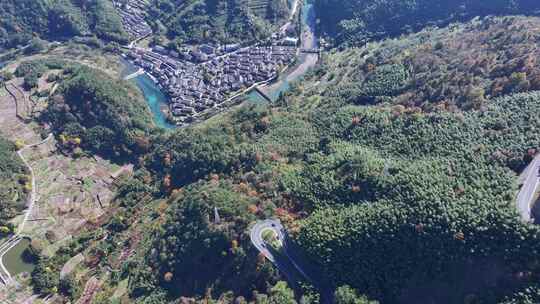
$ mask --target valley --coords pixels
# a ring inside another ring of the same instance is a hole
[[[480,1],[316,0],[49,0],[0,2],[0,282],[0,303],[101,304],[363,304],[410,303],[527,304],[540,302],[538,182],[540,91],[539,47],[540,5],[523,0]]]

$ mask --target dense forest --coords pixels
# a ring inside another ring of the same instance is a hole
[[[535,132],[539,127],[540,95],[533,84],[534,66],[527,65],[522,49],[534,52],[534,38],[530,46],[522,36],[536,37],[538,19],[521,17],[489,18],[437,30],[426,30],[418,34],[324,55],[318,67],[272,106],[258,105],[244,106],[211,123],[168,132],[159,132],[143,126],[146,150],[131,144],[133,128],[141,111],[131,110],[126,98],[114,99],[108,91],[124,92],[120,83],[98,84],[101,75],[88,68],[67,69],[47,114],[57,133],[92,143],[87,134],[94,128],[107,129],[109,133],[87,149],[105,154],[115,152],[138,161],[136,173],[120,182],[113,210],[100,225],[92,226],[69,246],[69,256],[81,252],[100,269],[112,269],[114,274],[100,295],[105,298],[122,280],[128,280],[129,300],[142,303],[163,303],[181,301],[236,303],[318,303],[318,295],[306,285],[296,297],[279,272],[260,256],[249,240],[248,229],[255,220],[277,217],[286,225],[292,238],[335,289],[335,303],[372,303],[371,298],[386,303],[416,303],[420,302],[523,303],[538,301],[538,227],[521,223],[514,206],[518,174],[539,150],[540,142]],[[497,79],[512,79],[514,73],[523,73],[530,85],[492,90]],[[467,102],[467,92],[451,89],[481,83],[485,92],[480,104]],[[482,71],[474,64],[462,64],[462,57],[481,62],[491,60],[499,72]],[[49,260],[42,269],[60,269],[64,260]],[[457,73],[469,82],[454,82],[442,72]],[[34,276],[38,283],[52,273],[37,270]],[[441,64],[420,64],[421,59],[440,60]],[[440,92],[438,100],[425,94],[429,90]],[[401,94],[407,94],[413,102],[402,102]],[[127,124],[122,126],[109,125],[116,120]],[[422,77],[436,80],[432,83],[421,82]],[[126,260],[125,252],[133,251],[133,256]]]
[[[153,0],[149,8],[149,20],[154,21],[154,28],[171,38],[190,43],[210,41],[217,42],[246,42],[269,37],[272,32],[272,26],[278,24],[288,16],[287,0],[259,0],[255,1],[235,0],[191,0],[187,1],[179,0]]]
[[[54,95],[50,97],[49,105],[39,118],[45,123],[51,125],[58,137],[63,148],[70,152],[81,153],[80,148],[113,159],[131,159],[142,153],[146,152],[150,145],[148,135],[153,131],[154,127],[148,107],[140,94],[127,83],[113,78],[105,73],[86,66],[68,63],[59,59],[45,59],[22,62],[18,67],[14,74],[19,77],[24,77],[25,81],[35,83],[48,69],[62,69],[63,71],[58,80],[59,86]]]
[[[194,261],[188,262],[177,251],[214,255],[213,248],[229,249],[231,238],[224,239],[210,232],[205,238],[212,245],[201,251],[196,232],[212,231],[212,206],[221,206],[232,189],[255,198],[252,204],[238,204],[236,208],[253,211],[256,217],[265,218],[274,214],[287,223],[297,242],[322,269],[335,286],[349,285],[375,299],[408,303],[424,291],[419,287],[433,281],[435,292],[424,294],[422,300],[461,301],[472,294],[477,303],[495,303],[535,281],[538,271],[536,263],[538,228],[520,223],[513,204],[517,174],[528,162],[540,146],[537,136],[531,131],[540,127],[535,118],[540,109],[538,92],[521,93],[535,88],[530,86],[486,95],[480,106],[469,106],[456,102],[456,108],[423,109],[415,104],[395,104],[385,99],[374,107],[344,93],[342,88],[371,81],[394,83],[403,73],[415,78],[415,60],[406,58],[400,62],[395,57],[426,48],[419,56],[438,56],[437,51],[483,59],[474,55],[480,45],[503,26],[511,29],[499,37],[504,40],[507,34],[516,38],[526,31],[534,36],[536,19],[507,18],[489,18],[463,26],[410,36],[398,42],[390,41],[360,49],[330,55],[308,80],[282,99],[283,106],[270,110],[257,107],[240,110],[221,126],[203,129],[204,135],[188,135],[191,131],[185,131],[172,135],[147,158],[146,166],[160,181],[160,190],[170,194],[179,189],[184,202],[178,205],[173,201],[161,227],[154,236],[145,260],[154,269],[161,269],[155,276],[155,285],[165,287],[165,293],[174,298],[164,278],[186,287],[183,294],[201,294],[189,285],[200,273],[188,272]],[[463,280],[470,264],[501,268],[504,274],[495,278],[498,289],[490,289],[482,279],[471,286],[458,286],[448,295],[449,285]],[[520,71],[520,52],[507,51],[507,58],[484,52],[485,57],[497,57],[504,78]],[[226,283],[214,277],[205,283],[219,296]],[[200,256],[204,263],[226,265],[227,256]],[[457,100],[466,94],[449,89],[441,93],[445,98]],[[195,194],[190,184],[204,176],[210,176]],[[475,65],[457,66],[464,76],[475,73]],[[424,87],[407,84],[402,87],[419,96]],[[203,209],[193,201],[201,193],[210,206]],[[231,239],[246,251],[252,250],[239,237]],[[438,43],[439,37],[445,37],[442,48],[424,46]],[[466,50],[457,41],[473,41]],[[243,226],[237,218],[229,230]],[[222,194],[217,197],[212,187],[219,187]],[[307,89],[314,82],[327,85]],[[455,63],[449,62],[445,70],[452,71]],[[517,280],[515,273],[529,273]],[[227,279],[235,272],[223,271]],[[366,74],[363,66],[374,65]],[[194,143],[185,138],[198,138]],[[239,294],[247,298],[243,288]],[[180,281],[174,276],[181,272]],[[441,86],[433,83],[434,90]]]
[[[9,233],[13,232],[13,225],[8,222],[25,208],[25,202],[27,193],[31,188],[30,182],[24,165],[16,153],[16,144],[0,137],[0,236],[4,236]]]
[[[455,111],[459,109],[481,109],[489,99],[507,94],[540,89],[540,71],[537,66],[540,18],[508,17],[506,18],[489,18],[464,25],[454,25],[450,29],[428,30],[400,39],[383,41],[380,46],[374,44],[371,49],[380,48],[370,53],[365,50],[366,60],[358,63],[360,68],[349,72],[344,76],[347,81],[341,81],[341,95],[356,104],[377,104],[384,103],[401,105],[407,108],[420,108],[425,111]]]
[[[47,1],[43,0],[5,0],[0,2],[0,47],[13,47],[26,44],[33,36],[37,35],[43,38],[56,39],[70,38],[76,36],[95,35],[102,39],[116,41],[122,43],[127,41],[127,35],[124,30],[120,19],[109,0],[92,0],[88,1],[60,0]]]
[[[349,45],[356,45],[361,44],[368,40],[418,31],[426,26],[443,25],[456,21],[464,21],[477,16],[513,14],[535,14],[540,8],[540,3],[528,0],[503,0],[497,1],[475,0],[372,0],[365,1],[356,0],[315,0],[315,4],[320,15],[322,30],[328,33],[338,44]]]

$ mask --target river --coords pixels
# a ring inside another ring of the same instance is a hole
[[[146,101],[153,116],[154,123],[159,127],[166,129],[174,129],[176,126],[168,122],[165,112],[168,107],[168,101],[167,97],[154,82],[145,73],[130,80],[133,83],[140,89]],[[121,75],[122,78],[137,71],[139,69],[127,60],[122,59],[121,61],[125,67]]]
[[[157,126],[167,129],[174,129],[175,125],[168,123],[165,112],[168,106],[168,102],[167,97],[163,94],[158,86],[146,75],[140,75],[132,80],[142,92],[154,117],[154,121]],[[301,54],[298,59],[296,64],[284,72],[276,82],[267,86],[260,88],[272,101],[276,101],[280,95],[290,89],[291,83],[299,79],[312,67],[317,63],[318,54]],[[315,48],[318,44],[315,34],[316,17],[315,8],[311,0],[305,0],[302,10],[302,15],[303,31],[301,39],[302,43],[302,48],[309,49]],[[268,101],[253,89],[245,97],[248,102],[255,103],[265,103]],[[125,60],[126,67],[123,76],[133,73],[138,69]]]
[[[276,101],[280,95],[290,89],[291,83],[298,80],[311,68],[317,63],[318,58],[318,54],[301,54],[296,65],[285,71],[275,83],[260,88],[272,101]],[[315,35],[316,17],[315,6],[311,1],[306,0],[302,8],[302,14],[303,32],[301,38],[301,48],[306,49],[312,49],[317,47],[318,45],[317,39]],[[247,95],[247,100],[255,103],[267,101],[256,91],[254,90]]]

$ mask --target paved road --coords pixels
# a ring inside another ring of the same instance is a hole
[[[540,184],[540,176],[539,172],[540,168],[540,154],[533,159],[533,160],[527,167],[520,176],[520,184],[522,184],[521,188],[518,193],[516,204],[519,213],[523,221],[528,222],[532,220],[531,212],[534,204],[535,195],[537,191]]]
[[[300,5],[299,4],[300,0],[295,0],[292,7],[289,18],[288,22],[287,22],[279,29],[280,33],[285,34],[286,31],[289,26],[294,22],[294,18]]]
[[[312,279],[301,265],[300,261],[294,258],[293,249],[289,247],[287,233],[279,220],[271,219],[257,222],[252,228],[250,232],[250,237],[253,244],[262,254],[278,268],[281,272],[285,274],[288,279],[292,281],[291,284],[298,286],[299,280],[303,279],[310,283],[321,292],[321,303],[330,303],[333,292],[324,286],[325,284]],[[277,256],[274,255],[269,247],[262,237],[262,233],[267,230],[271,230],[274,231],[278,240],[284,245]]]
[[[257,222],[250,232],[250,237],[253,244],[268,260],[275,264],[276,260],[274,256],[268,249],[265,241],[263,240],[262,235],[263,231],[268,230],[273,230],[277,235],[279,240],[283,242],[285,238],[283,233],[284,229],[280,222],[277,220],[266,220]]]

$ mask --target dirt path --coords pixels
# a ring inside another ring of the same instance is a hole
[[[32,188],[31,193],[29,197],[28,204],[28,208],[23,219],[19,226],[17,231],[17,235],[20,235],[24,230],[25,223],[27,222],[29,217],[32,213],[33,208],[36,201],[37,192],[36,179],[33,168],[25,158],[22,153],[26,149],[36,147],[43,144],[47,142],[53,138],[52,132],[47,138],[40,142],[35,144],[27,145],[16,152],[28,169],[31,175],[31,184]]]

